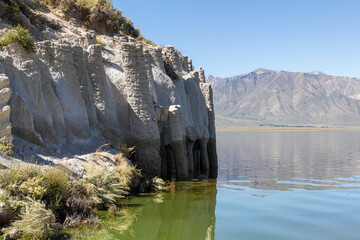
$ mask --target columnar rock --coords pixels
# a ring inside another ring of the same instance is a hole
[[[6,75],[2,74],[0,74],[0,142],[4,142],[11,143],[12,141],[11,129],[10,116],[10,107],[8,104],[11,94],[11,90],[9,87],[9,80]]]
[[[142,45],[134,42],[123,42],[121,46],[122,52],[122,58],[124,66],[126,84],[127,99],[130,106],[130,127],[135,141],[138,166],[146,173],[153,175],[160,175],[161,168],[160,149],[160,136],[156,120],[152,97],[150,93],[148,77],[146,70]]]
[[[201,90],[202,90],[205,101],[208,108],[209,128],[209,139],[208,143],[209,165],[209,170],[210,168],[209,177],[212,178],[216,178],[217,176],[218,163],[217,159],[216,144],[216,137],[215,120],[215,116],[213,100],[213,93],[212,88],[210,83],[200,83]]]
[[[193,71],[194,69],[193,65],[192,64],[192,60],[190,59],[188,59],[188,67],[189,71]]]
[[[201,83],[205,83],[205,73],[203,69],[201,67],[199,70],[199,75],[200,81]]]
[[[0,139],[14,140],[15,150],[19,157],[23,157],[21,143],[34,150],[32,143],[41,146],[41,154],[35,150],[30,153],[48,161],[53,161],[63,153],[75,156],[80,153],[91,153],[104,143],[109,143],[115,148],[124,142],[129,146],[136,146],[136,152],[133,160],[147,177],[158,176],[183,180],[196,178],[201,174],[216,178],[217,164],[215,138],[215,130],[211,88],[204,80],[204,70],[195,71],[190,59],[169,45],[163,48],[146,44],[127,36],[101,36],[101,44],[96,41],[96,33],[63,25],[63,31],[45,31],[41,38],[46,40],[36,42],[36,52],[28,53],[17,43],[0,48]],[[56,160],[56,164],[62,164],[62,160]],[[0,23],[0,32],[3,27]],[[72,165],[67,162],[65,166]]]
[[[169,115],[168,119],[171,142],[172,147],[173,151],[174,161],[176,172],[176,178],[180,180],[185,180],[189,178],[189,166],[193,165],[193,163],[188,161],[187,156],[186,142],[185,139],[186,134],[183,121],[181,109],[181,105],[171,105],[169,108]]]

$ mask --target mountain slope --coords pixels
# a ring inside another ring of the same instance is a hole
[[[318,71],[310,73],[275,71],[263,69],[258,69],[250,73],[227,78],[216,78],[210,75],[206,79],[213,85],[215,110],[219,119],[232,119],[250,122],[254,124],[301,125],[338,125],[336,126],[357,125],[360,121],[360,79],[345,77],[330,76]]]

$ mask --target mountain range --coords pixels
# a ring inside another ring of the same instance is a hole
[[[247,126],[319,126],[323,127],[334,126],[358,126],[360,122],[360,79],[356,78],[337,76],[330,76],[320,71],[316,71],[308,73],[300,72],[275,71],[264,69],[257,69],[249,73],[226,78],[215,77],[210,75],[207,76],[207,82],[211,83],[214,91],[214,101],[216,117],[216,123],[218,128],[223,128]]]

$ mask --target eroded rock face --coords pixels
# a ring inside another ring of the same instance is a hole
[[[101,46],[96,43],[96,34],[86,32],[70,35],[65,39],[55,39],[38,42],[36,53],[27,53],[16,43],[0,49],[0,138],[12,141],[13,136],[43,147],[50,152],[65,152],[92,151],[104,143],[109,142],[115,147],[124,142],[131,146],[136,144],[136,155],[134,160],[147,176],[160,176],[165,178],[188,179],[195,178],[201,174],[216,178],[217,166],[214,117],[211,86],[205,82],[203,70],[194,71],[190,60],[169,46],[163,48],[150,46],[125,36],[103,37]]]
[[[10,117],[10,107],[8,104],[11,94],[11,89],[9,88],[9,84],[10,84],[9,80],[5,74],[0,74],[0,141],[8,142],[12,142],[11,128]]]

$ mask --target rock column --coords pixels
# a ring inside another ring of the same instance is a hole
[[[209,161],[209,177],[212,178],[217,178],[218,166],[217,154],[216,147],[216,139],[215,118],[213,100],[213,92],[210,83],[200,83],[200,85],[206,104],[208,109],[209,127],[209,139],[207,143],[207,150]],[[201,147],[204,148],[204,146]]]
[[[205,83],[205,74],[203,69],[201,68],[199,68],[199,78],[201,83]]]
[[[12,91],[9,87],[9,80],[5,74],[0,74],[0,142],[4,142],[11,143],[12,141],[11,129],[10,116],[10,107],[8,104]]]
[[[187,180],[189,177],[189,165],[187,157],[188,153],[187,152],[185,138],[185,130],[183,120],[181,114],[181,105],[171,105],[169,108],[169,115],[168,119],[170,135],[172,148],[173,150],[174,158],[176,173],[176,180]]]
[[[139,168],[142,169],[144,174],[149,177],[159,176],[161,172],[160,143],[160,134],[157,126],[156,115],[154,109],[153,100],[149,88],[149,84],[142,45],[135,42],[128,42],[126,38],[122,38],[121,48],[122,52],[122,60],[124,68],[126,84],[127,84],[125,91],[127,94],[127,100],[129,104],[130,118],[130,127],[136,146],[136,158]]]

